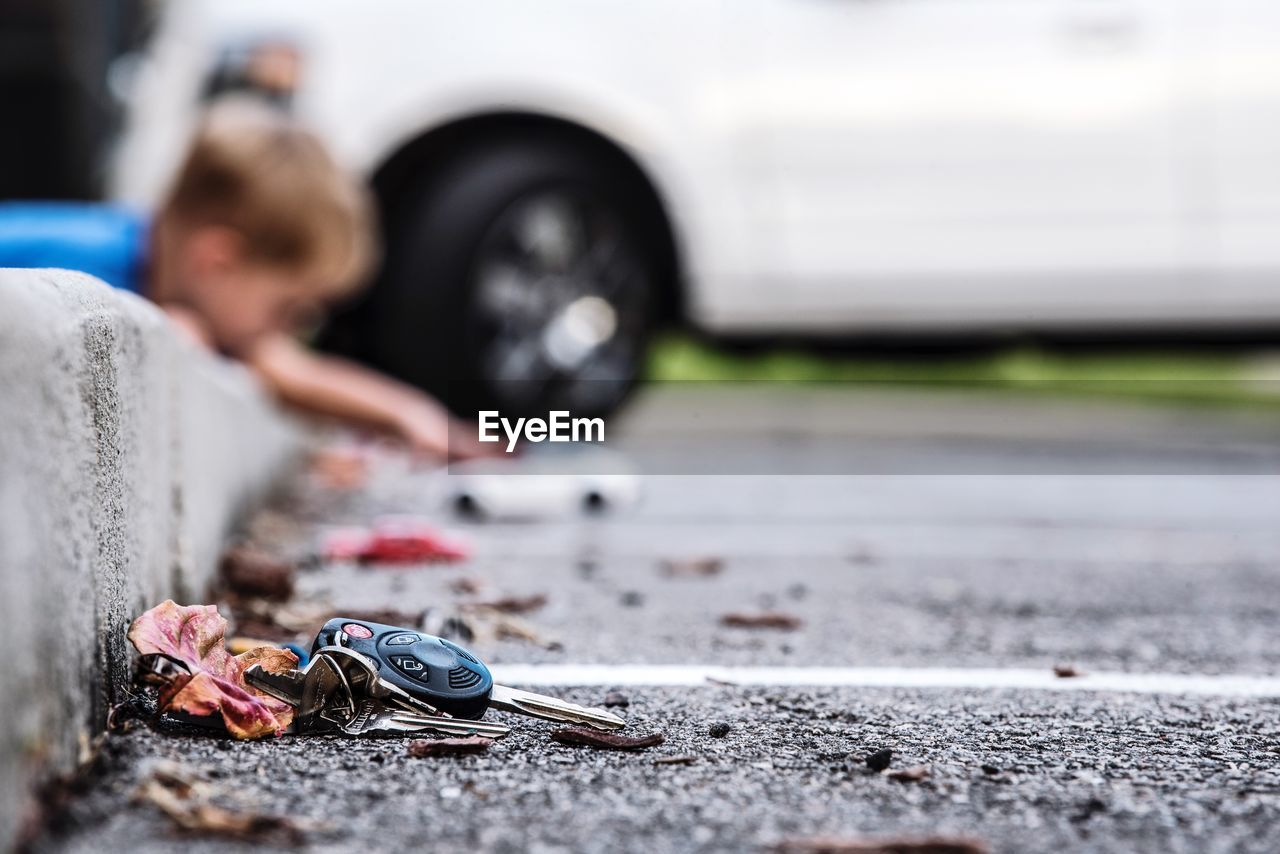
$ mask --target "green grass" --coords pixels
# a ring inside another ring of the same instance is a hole
[[[1260,374],[1257,355],[1245,352],[1185,351],[1058,352],[1026,347],[967,355],[907,356],[822,354],[793,348],[744,353],[728,351],[688,336],[674,335],[662,338],[652,350],[646,377],[655,382],[706,381],[772,381],[841,384],[872,383],[901,386],[926,385],[937,388],[1006,390],[1012,392],[1101,396],[1191,403],[1280,406],[1280,375],[1264,381]]]

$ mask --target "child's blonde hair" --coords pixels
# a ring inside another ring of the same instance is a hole
[[[179,230],[215,224],[233,229],[241,235],[248,255],[255,260],[288,268],[313,278],[327,297],[337,297],[362,283],[373,267],[377,252],[372,205],[364,186],[341,169],[318,139],[278,110],[246,101],[228,101],[210,108],[197,130],[187,156],[158,215],[158,228]]]

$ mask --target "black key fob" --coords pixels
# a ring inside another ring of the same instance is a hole
[[[452,716],[472,719],[481,717],[487,708],[493,681],[489,670],[476,656],[450,641],[414,630],[345,617],[335,617],[325,624],[313,643],[312,654],[322,647],[344,645],[374,661],[380,678],[439,710]]]

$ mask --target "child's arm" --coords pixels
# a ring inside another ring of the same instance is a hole
[[[396,433],[418,450],[440,456],[467,458],[491,453],[488,447],[479,443],[476,435],[453,419],[444,407],[419,390],[345,360],[312,352],[285,334],[267,336],[246,358],[246,363],[260,376],[281,401],[303,410]]]

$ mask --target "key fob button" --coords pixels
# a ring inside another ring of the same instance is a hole
[[[385,642],[387,646],[404,646],[411,645],[421,640],[421,636],[413,633],[400,633],[389,638]]]
[[[411,678],[422,680],[428,675],[428,670],[426,665],[415,657],[411,655],[393,655],[389,657],[392,664],[395,668]]]

